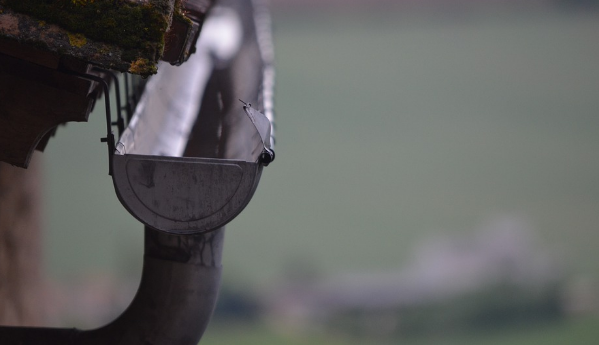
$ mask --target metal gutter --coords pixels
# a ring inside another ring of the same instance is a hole
[[[145,186],[155,188],[155,169],[135,165],[135,161],[163,164],[168,168],[178,169],[177,164],[193,165],[189,178],[201,176],[203,165],[212,162],[218,166],[245,165],[253,169],[251,181],[245,184],[251,189],[241,199],[244,207],[255,190],[263,167],[274,158],[271,122],[272,118],[272,101],[273,71],[265,72],[273,62],[266,63],[257,38],[255,18],[246,14],[256,14],[251,1],[235,0],[223,0],[214,11],[228,16],[234,13],[240,19],[239,28],[243,29],[243,37],[238,38],[238,49],[206,45],[212,49],[210,54],[198,53],[199,57],[210,58],[210,73],[198,69],[190,80],[184,70],[170,70],[179,77],[167,81],[157,82],[148,89],[173,87],[179,90],[166,98],[143,96],[127,129],[123,134],[110,158],[115,167],[113,175],[115,187],[125,179],[144,183],[145,173],[152,172],[152,181]],[[209,226],[201,227],[197,224],[179,228],[166,227],[158,231],[160,223],[145,224],[144,261],[140,287],[130,306],[112,323],[94,330],[84,330],[60,328],[0,327],[0,345],[196,345],[206,328],[216,303],[221,275],[221,263],[225,224],[241,211],[242,207],[226,213],[226,222],[215,222]],[[186,128],[178,128],[164,112],[180,113],[180,101],[189,102],[190,110],[183,120]],[[119,195],[119,198],[139,198],[142,203],[147,200],[133,192],[134,196]],[[158,193],[156,202],[173,196]],[[172,103],[153,106],[147,105],[158,100]],[[207,194],[217,198],[222,191],[216,190]],[[213,182],[218,184],[221,176],[215,172]],[[134,171],[141,170],[146,172],[136,177]],[[204,181],[203,185],[210,189],[211,181]],[[188,87],[194,91],[195,95],[184,92]],[[187,167],[183,167],[179,173],[185,175]],[[184,97],[173,102],[169,97]],[[186,220],[175,219],[174,223],[179,224]],[[258,104],[254,109],[249,103]],[[204,25],[209,27],[209,18]],[[225,210],[223,205],[217,212]],[[125,167],[119,170],[119,163]]]

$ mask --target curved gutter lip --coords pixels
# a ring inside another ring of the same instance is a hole
[[[274,99],[275,77],[274,54],[274,47],[272,33],[272,21],[267,0],[251,0],[254,11],[254,27],[259,51],[263,66],[262,81],[260,99],[264,114],[271,123],[270,140],[270,148],[274,148],[275,144],[275,122]]]

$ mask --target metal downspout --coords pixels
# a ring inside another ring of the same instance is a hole
[[[0,344],[5,345],[17,344],[22,345],[36,344],[53,345],[97,345],[101,344],[128,345],[196,345],[204,333],[216,303],[221,275],[221,262],[223,246],[224,227],[209,233],[194,235],[172,235],[145,228],[145,235],[143,272],[139,289],[133,301],[123,314],[110,324],[94,330],[83,331],[75,329],[20,327],[0,327]]]

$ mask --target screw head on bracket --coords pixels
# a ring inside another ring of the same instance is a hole
[[[265,148],[263,152],[262,152],[260,156],[259,161],[262,165],[267,166],[275,159],[275,154],[274,150],[269,149]]]

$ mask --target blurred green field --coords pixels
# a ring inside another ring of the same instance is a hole
[[[274,13],[277,68],[277,160],[265,170],[260,186],[248,208],[228,226],[225,244],[224,283],[252,292],[267,288],[287,274],[290,267],[307,266],[324,276],[351,272],[397,270],[405,263],[413,246],[436,234],[471,233],[496,217],[507,215],[525,218],[539,239],[538,245],[553,252],[570,274],[599,279],[599,96],[599,40],[599,13],[590,11],[570,12],[537,11],[524,13],[469,13],[456,16],[392,13],[344,13],[308,14]],[[141,273],[142,227],[118,204],[107,170],[106,148],[98,139],[103,135],[103,115],[96,110],[88,124],[72,124],[60,129],[43,155],[46,162],[46,210],[45,255],[48,274],[57,279],[72,279],[98,270],[125,277],[136,277]],[[560,334],[589,334],[575,344],[595,344],[597,319],[593,318],[576,323],[502,336],[484,344],[565,344]],[[230,331],[209,328],[206,344],[314,344],[366,344],[352,339],[285,340],[260,327]],[[414,343],[456,344],[483,343],[476,338]]]
[[[578,320],[560,323],[543,325],[525,329],[508,331],[500,330],[492,333],[470,334],[408,338],[397,339],[393,341],[386,339],[354,338],[339,334],[335,335],[327,335],[287,336],[279,335],[263,325],[258,324],[230,325],[216,324],[209,327],[201,343],[207,345],[229,345],[233,344],[256,345],[268,344],[303,345],[323,344],[332,345],[389,345],[393,344],[412,345],[529,345],[535,344],[552,345],[574,344],[581,345],[595,345],[599,334],[599,321],[597,317]]]

